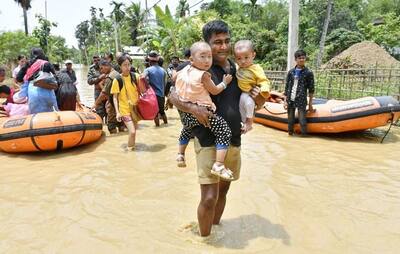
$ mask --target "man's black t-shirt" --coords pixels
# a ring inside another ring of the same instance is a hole
[[[181,70],[191,63],[190,61],[184,61],[184,62],[179,64],[176,69],[177,72]]]
[[[234,63],[228,59],[231,65],[230,72],[233,78],[231,82],[226,89],[219,94],[211,97],[217,109],[216,113],[225,119],[230,127],[232,132],[231,145],[236,146],[241,146],[241,119],[239,109],[239,103],[240,97],[242,92],[238,86],[238,82],[236,76],[236,68]],[[198,138],[201,146],[206,147],[213,146],[215,143],[215,138],[210,129],[201,125],[196,127],[192,131],[193,135]],[[222,82],[224,73],[225,75],[226,73],[223,68],[217,65],[213,65],[209,71],[211,73],[213,82],[217,85]]]

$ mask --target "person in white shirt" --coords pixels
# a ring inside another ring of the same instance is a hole
[[[17,75],[20,70],[27,62],[27,58],[23,55],[18,55],[17,59],[18,61],[18,66],[15,68],[14,69],[12,73],[12,77],[15,85],[19,87],[19,84],[16,79]]]

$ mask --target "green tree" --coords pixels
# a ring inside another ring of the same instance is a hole
[[[352,45],[356,43],[360,42],[364,40],[364,36],[359,32],[355,31],[351,31],[344,28],[340,28],[331,32],[327,37],[326,43],[327,43],[326,49],[327,53],[326,61],[332,58],[340,53]]]
[[[84,62],[87,64],[89,64],[88,52],[89,40],[89,21],[88,20],[81,22],[76,28],[75,33],[75,37],[76,37],[78,41],[78,45],[79,49],[83,52],[84,58]]]
[[[48,48],[47,55],[51,61],[51,62],[56,63],[62,63],[65,59],[69,59],[72,58],[71,52],[69,48],[66,45],[66,39],[60,36],[52,36],[50,35],[48,39]]]
[[[38,38],[40,47],[42,48],[45,54],[47,54],[49,49],[48,46],[48,40],[50,36],[51,28],[57,26],[57,24],[46,19],[42,16],[40,14],[35,16],[37,18],[39,23],[39,27],[36,27],[33,31],[33,36],[37,38]]]
[[[152,38],[151,40],[153,45],[159,44],[160,48],[159,49],[163,55],[177,55],[179,47],[179,41],[177,40],[177,36],[179,32],[181,22],[180,24],[175,20],[170,11],[168,5],[165,6],[165,12],[159,6],[155,6],[154,9],[156,14],[157,24],[157,38]]]
[[[361,32],[365,37],[365,39],[373,41],[383,47],[391,53],[394,47],[400,47],[400,16],[392,12],[382,15],[383,23],[379,25],[375,25],[371,23],[365,23],[360,20],[357,24]]]
[[[31,48],[35,47],[39,44],[39,40],[35,37],[31,36],[26,36],[23,31],[15,31],[13,32],[8,32],[0,33],[0,62],[9,66],[11,64],[16,61],[18,55],[22,54],[28,56],[29,56]]]
[[[264,27],[269,30],[276,30],[279,23],[288,16],[288,9],[286,3],[278,1],[267,1],[266,4],[261,7],[262,9],[261,15],[257,17],[257,20],[262,24],[264,24],[263,28]]]
[[[197,15],[189,17],[185,19],[180,21],[179,30],[177,36],[179,43],[179,50],[178,55],[183,57],[182,50],[189,48],[194,42],[202,40],[202,28],[204,24],[212,20],[219,18],[219,16],[217,12],[213,10],[208,10],[206,11],[200,11]]]
[[[187,16],[185,15],[190,15],[190,11],[188,2],[186,1],[188,0],[179,0],[179,3],[176,9],[176,18],[183,18]]]
[[[97,16],[97,8],[91,6],[90,9],[91,16],[90,23],[89,39],[91,43],[89,44],[94,44],[95,51],[98,55],[100,52],[99,35],[101,32],[101,24]]]
[[[125,15],[124,11],[121,10],[121,8],[124,4],[113,1],[109,4],[114,6],[113,7],[111,14],[113,20],[115,31],[115,47],[116,51],[119,51],[119,46],[120,42],[119,37],[119,25],[123,19],[124,19]]]
[[[218,13],[220,17],[224,18],[231,15],[232,14],[231,1],[229,0],[215,0],[208,5],[207,4],[207,9],[210,10],[214,10]]]
[[[24,23],[25,30],[25,34],[28,35],[28,23],[27,12],[31,7],[31,0],[15,0],[21,7],[23,9]]]
[[[257,0],[250,0],[250,3],[248,3],[244,4],[245,11],[248,13],[249,13],[250,19],[253,21],[259,18],[263,10],[259,4],[257,4]]]
[[[319,45],[319,50],[316,61],[316,66],[318,69],[320,65],[321,65],[324,52],[325,43],[327,34],[328,32],[328,28],[331,18],[331,13],[333,2],[333,0],[328,0],[327,6],[326,17],[324,23],[323,29]]]
[[[364,23],[369,23],[374,21],[374,19],[382,17],[382,15],[390,13],[394,13],[396,17],[397,16],[400,16],[400,0],[369,0],[367,5],[365,7],[364,15],[362,16],[360,20]]]
[[[145,11],[141,9],[141,7],[140,2],[138,3],[133,3],[125,9],[126,14],[127,26],[129,29],[130,34],[133,46],[139,45],[139,42],[138,37],[140,36],[140,32],[143,28],[146,15]]]

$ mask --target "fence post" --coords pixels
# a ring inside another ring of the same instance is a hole
[[[329,76],[328,87],[327,99],[331,99],[331,95],[332,81],[332,76]]]
[[[398,91],[397,100],[400,101],[400,83],[397,83],[398,87]]]
[[[339,88],[339,98],[341,98],[342,94],[342,90],[344,79],[344,72],[342,69],[341,71],[340,83]]]

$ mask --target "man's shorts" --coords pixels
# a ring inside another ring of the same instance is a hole
[[[197,167],[198,179],[199,184],[214,184],[220,182],[220,177],[215,175],[211,174],[211,169],[216,159],[216,151],[215,147],[201,147],[201,146],[197,138],[195,138],[194,145],[196,156]],[[233,181],[238,180],[240,176],[241,159],[240,152],[240,147],[229,146],[226,156],[225,161],[225,166],[230,169],[233,173],[234,179]]]

